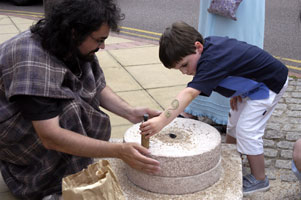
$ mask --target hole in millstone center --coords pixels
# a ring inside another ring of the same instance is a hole
[[[177,135],[172,133],[169,133],[169,137],[173,139],[177,137]]]

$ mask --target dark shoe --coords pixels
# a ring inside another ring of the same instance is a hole
[[[245,195],[250,194],[255,192],[264,191],[268,190],[270,186],[269,185],[269,180],[266,175],[265,180],[258,180],[251,174],[249,174],[243,177],[243,194]]]

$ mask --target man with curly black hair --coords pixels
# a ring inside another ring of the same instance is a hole
[[[146,108],[136,108],[131,106],[114,93],[106,83],[104,75],[95,55],[98,50],[105,47],[104,43],[108,36],[110,31],[118,31],[118,23],[124,18],[114,0],[64,0],[54,6],[49,15],[31,27],[31,29],[20,34],[0,45],[0,167],[4,180],[13,194],[22,199],[41,199],[51,195],[58,196],[61,192],[61,180],[64,176],[78,172],[93,162],[93,158],[101,158],[108,157],[119,158],[135,169],[151,173],[159,170],[159,162],[144,155],[149,154],[148,150],[138,144],[128,143],[112,143],[108,142],[111,130],[110,119],[99,107],[100,106],[134,123],[142,122],[143,114],[148,113],[150,117],[157,116],[160,112]]]

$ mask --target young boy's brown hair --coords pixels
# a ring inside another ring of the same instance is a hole
[[[204,44],[204,40],[202,35],[195,29],[184,22],[174,22],[171,27],[167,28],[160,38],[159,57],[161,61],[166,68],[174,68],[177,63],[184,57],[191,54],[195,54],[195,47],[194,42],[198,41],[202,44]]]

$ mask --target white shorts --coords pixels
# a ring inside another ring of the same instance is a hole
[[[252,100],[247,97],[242,99],[242,102],[238,102],[237,109],[236,111],[230,110],[227,127],[227,134],[235,138],[236,138],[238,152],[248,155],[258,155],[263,154],[263,137],[266,125],[267,122],[275,108],[278,102],[284,93],[286,89],[288,84],[288,79],[278,95],[269,89],[269,98],[260,100]]]

